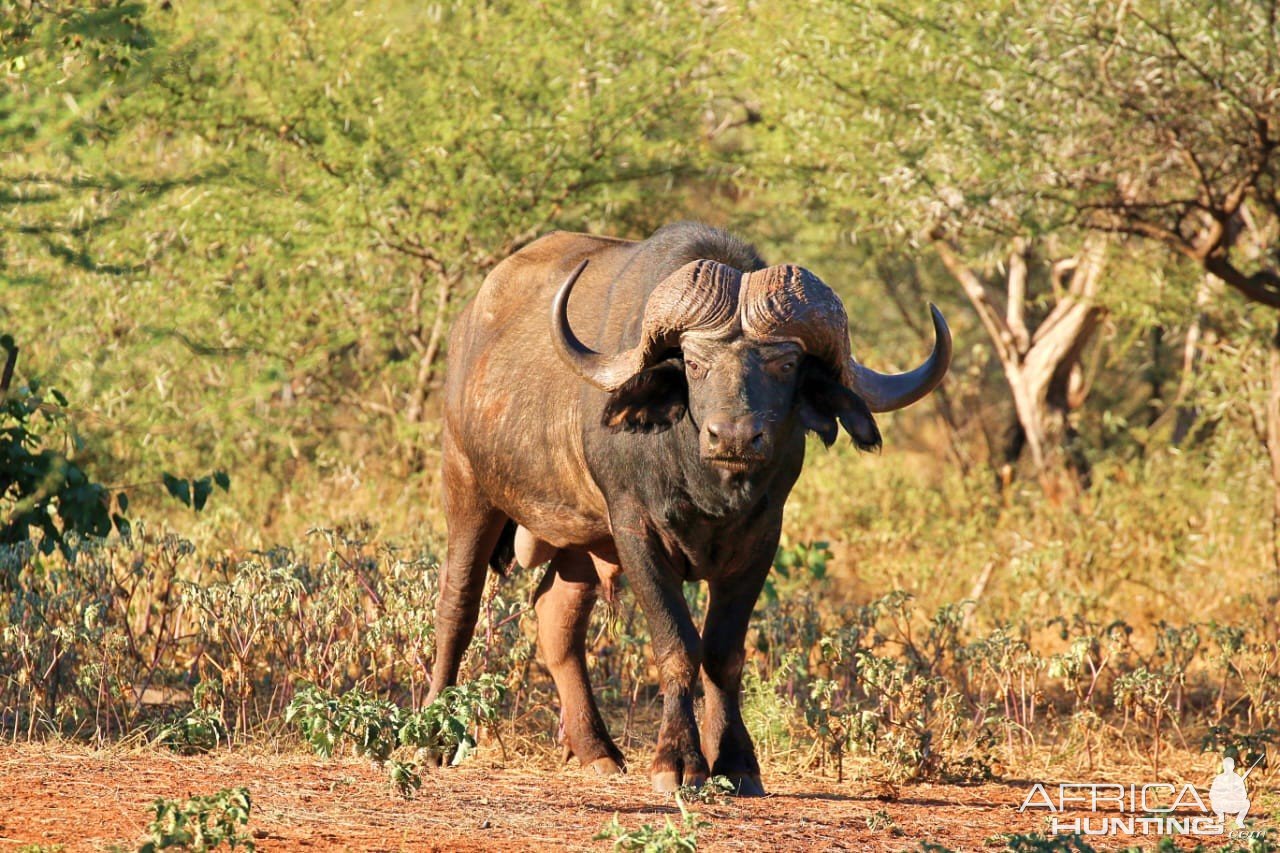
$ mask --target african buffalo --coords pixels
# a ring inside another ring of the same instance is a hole
[[[851,358],[846,311],[835,293],[814,274],[795,265],[767,266],[750,244],[708,226],[685,223],[663,228],[641,242],[554,231],[499,263],[458,319],[451,335],[443,430],[443,478],[448,540],[436,617],[437,650],[430,684],[433,695],[456,681],[460,661],[473,635],[488,566],[551,564],[535,595],[539,647],[559,693],[566,751],[604,775],[624,771],[624,760],[601,719],[588,679],[585,651],[589,615],[600,590],[611,600],[620,571],[639,600],[651,633],[665,706],[650,777],[660,792],[703,782],[709,773],[727,775],[744,794],[763,794],[757,758],[740,714],[739,695],[749,618],[775,556],[786,499],[803,466],[806,429],[831,445],[841,423],[860,449],[878,448],[881,438],[872,414],[901,408],[923,397],[942,381],[951,360],[951,335],[940,313],[931,306],[936,342],[927,362],[907,374],[876,374]],[[681,585],[699,579],[710,584],[708,611],[700,634],[686,607]],[[701,669],[704,700],[700,729],[695,722],[695,682]]]

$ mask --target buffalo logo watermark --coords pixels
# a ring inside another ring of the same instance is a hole
[[[1120,784],[1116,783],[1059,783],[1055,787],[1036,782],[1017,811],[1040,809],[1048,811],[1050,834],[1107,835],[1230,835],[1234,837],[1261,836],[1262,832],[1245,830],[1245,820],[1251,805],[1245,781],[1264,756],[1260,756],[1243,774],[1237,773],[1234,759],[1227,755],[1222,762],[1222,771],[1211,782],[1207,804],[1193,785],[1185,784],[1180,787],[1167,783]],[[1068,813],[1089,812],[1083,816]]]

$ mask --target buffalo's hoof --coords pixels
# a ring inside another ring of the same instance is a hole
[[[656,771],[651,775],[654,791],[661,793],[674,793],[682,787],[687,787],[697,789],[702,787],[708,777],[703,773],[689,773],[681,774],[676,771]]]
[[[728,777],[735,787],[735,795],[743,797],[759,797],[767,795],[759,774],[729,774]]]
[[[651,779],[655,791],[662,793],[674,793],[681,787],[701,788],[710,774],[705,760],[699,753],[678,758],[660,758],[655,760],[651,773]]]
[[[598,776],[613,776],[623,774],[626,772],[625,764],[620,761],[608,756],[605,756],[590,762],[589,766]]]

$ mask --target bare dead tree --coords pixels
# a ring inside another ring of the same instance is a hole
[[[1052,484],[1051,469],[1066,467],[1073,472],[1082,486],[1088,486],[1088,462],[1072,446],[1075,436],[1070,414],[1084,402],[1088,390],[1082,367],[1082,355],[1097,330],[1105,311],[1095,300],[1106,258],[1106,240],[1099,238],[1088,239],[1079,254],[1053,262],[1054,306],[1033,329],[1028,322],[1028,282],[1031,245],[1022,237],[1012,241],[1001,288],[987,282],[960,256],[955,246],[942,233],[934,233],[933,244],[945,268],[960,285],[979,316],[1011,390],[1017,422],[1016,434],[1010,443],[1002,479],[1006,484],[1012,477],[1014,463],[1025,447],[1041,483]]]

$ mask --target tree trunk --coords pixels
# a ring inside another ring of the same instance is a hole
[[[7,394],[11,384],[19,352],[17,345],[13,344],[7,348],[6,355],[3,368],[0,372],[0,398]]]
[[[1175,418],[1172,439],[1173,445],[1178,446],[1187,438],[1199,417],[1199,407],[1190,401],[1201,362],[1201,348],[1200,343],[1207,320],[1207,309],[1213,293],[1213,277],[1207,274],[1202,279],[1196,294],[1196,314],[1189,324],[1184,341],[1181,376],[1174,406]]]
[[[1154,426],[1158,419],[1164,406],[1165,366],[1165,342],[1166,330],[1164,326],[1158,323],[1151,326],[1148,331],[1150,351],[1150,366],[1145,377],[1150,387],[1147,404],[1146,423],[1148,427]]]
[[[420,335],[415,334],[414,343],[420,352],[418,369],[405,412],[405,419],[411,423],[419,423],[422,419],[443,338],[445,318],[453,289],[459,279],[457,275],[447,274],[440,270],[437,274],[438,284],[433,321],[426,342],[421,341]]]
[[[1010,482],[1017,457],[1025,450],[1042,485],[1052,494],[1058,491],[1052,471],[1069,470],[1080,488],[1088,485],[1087,462],[1075,442],[1076,434],[1071,422],[1071,412],[1082,404],[1087,393],[1080,364],[1086,346],[1093,339],[1104,312],[1094,301],[1105,260],[1106,242],[1097,238],[1088,240],[1078,256],[1054,264],[1056,303],[1036,329],[1030,330],[1026,321],[1029,245],[1020,239],[1013,242],[1007,268],[1004,311],[999,311],[987,287],[947,241],[938,237],[934,242],[944,266],[959,283],[977,311],[999,359],[1011,393],[1018,429],[1011,432],[999,481]]]
[[[1272,567],[1277,587],[1275,592],[1280,594],[1280,321],[1277,321],[1277,327],[1272,339],[1268,354],[1268,391],[1266,401],[1266,445],[1270,461],[1273,495],[1271,525],[1271,551]]]

